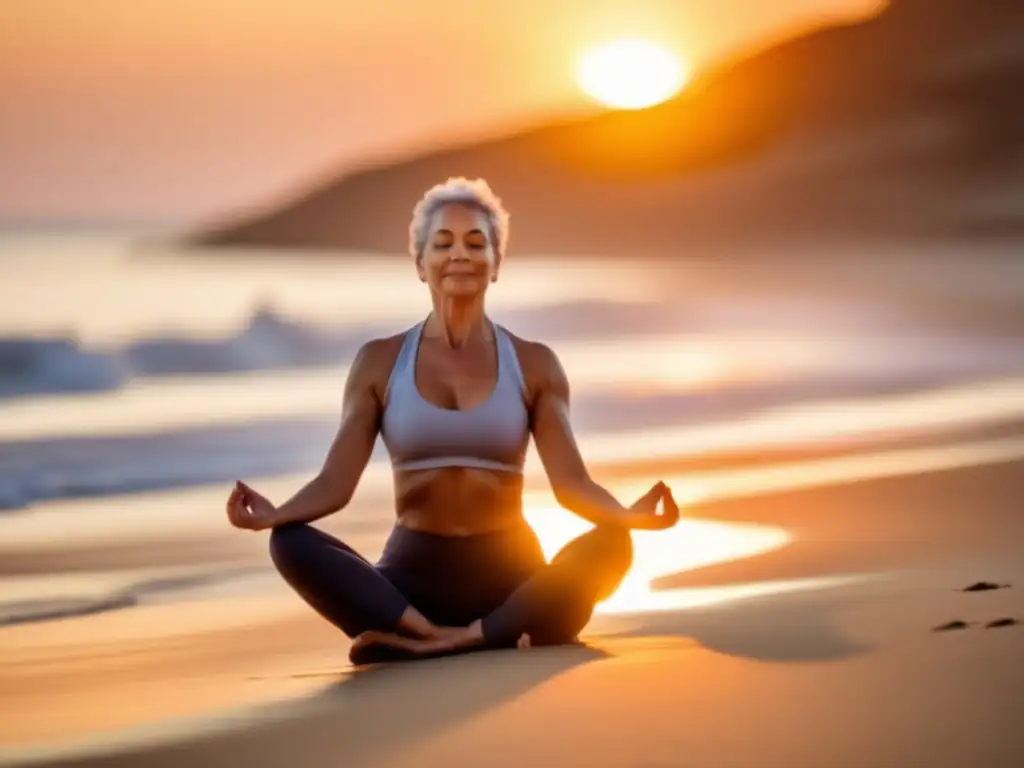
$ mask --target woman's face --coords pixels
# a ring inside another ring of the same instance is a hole
[[[443,296],[471,296],[483,293],[491,282],[497,279],[497,260],[486,215],[473,207],[452,203],[440,208],[433,216],[422,256],[418,264],[419,277],[435,292]]]

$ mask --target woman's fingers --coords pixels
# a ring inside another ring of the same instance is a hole
[[[236,481],[236,485],[229,495],[227,503],[227,513],[230,521],[234,526],[250,530],[261,530],[273,526],[276,509],[269,500],[240,481]]]
[[[248,527],[248,513],[244,501],[244,494],[237,486],[230,494],[226,505],[226,509],[229,520],[234,527],[244,528]]]
[[[662,516],[667,524],[669,528],[677,522],[680,514],[678,504],[675,499],[670,488],[666,484],[663,489],[662,498]]]
[[[239,487],[243,493],[250,501],[258,499],[259,500],[266,500],[264,496],[253,489],[241,481],[237,481],[237,487]]]
[[[233,509],[239,502],[241,498],[241,491],[236,487],[230,493],[225,505],[225,508],[230,518],[233,513]]]
[[[662,482],[658,482],[633,504],[633,509],[642,510],[648,509],[652,512],[656,511],[657,500],[662,496],[664,487]]]

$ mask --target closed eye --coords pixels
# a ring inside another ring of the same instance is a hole
[[[476,250],[484,249],[487,245],[487,237],[481,230],[473,230],[466,234],[465,240],[467,247]]]

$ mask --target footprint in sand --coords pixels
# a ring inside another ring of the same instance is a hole
[[[937,626],[932,629],[933,632],[960,630],[966,629],[976,622],[965,622],[961,620],[954,620],[944,624]],[[987,622],[984,628],[999,628],[1017,626],[1021,623],[1018,619],[1006,617]]]
[[[986,591],[1009,588],[1011,584],[997,584],[990,582],[980,581],[963,588],[963,592],[975,592]]]
[[[966,629],[969,625],[969,623],[959,620],[954,620],[942,625],[937,626],[932,629],[933,632],[959,630]]]
[[[966,592],[981,592],[1009,588],[1011,584],[1000,584],[984,581],[980,581],[964,587],[961,591]],[[965,622],[961,620],[954,620],[935,627],[931,631],[937,632],[967,629],[972,624],[977,622]],[[1017,619],[1006,617],[986,622],[985,628],[998,628],[1016,626],[1020,623]]]

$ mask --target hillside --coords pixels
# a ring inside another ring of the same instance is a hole
[[[895,0],[885,12],[868,21],[815,31],[710,72],[677,99],[646,111],[607,113],[413,157],[398,163],[346,173],[276,210],[196,234],[192,241],[206,245],[245,245],[403,251],[410,208],[425,188],[451,175],[485,176],[507,203],[513,218],[512,248],[522,251],[624,255],[641,251],[674,253],[696,244],[842,236],[878,237],[1001,234],[1024,229],[1024,116],[1024,5],[1015,0]]]

